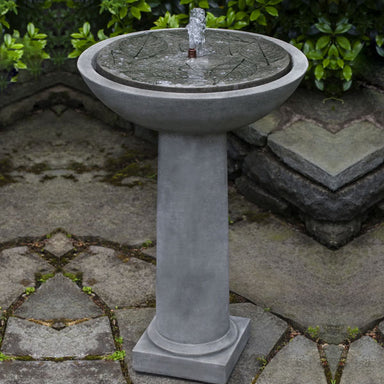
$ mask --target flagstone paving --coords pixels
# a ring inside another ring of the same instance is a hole
[[[123,133],[95,120],[84,113],[71,110],[55,112],[45,110],[0,131],[0,157],[10,157],[9,176],[13,181],[0,187],[0,237],[2,245],[0,253],[0,305],[3,311],[0,320],[0,384],[58,384],[183,383],[187,381],[137,373],[131,369],[130,351],[155,313],[156,199],[156,149],[129,133]],[[384,226],[378,226],[337,251],[329,250],[303,233],[299,226],[287,223],[246,200],[230,185],[229,192],[230,251],[230,287],[232,294],[231,314],[252,318],[251,338],[230,379],[230,384],[332,384],[317,346],[323,348],[332,376],[338,367],[341,351],[349,348],[340,384],[384,384],[384,371],[378,368],[384,363],[383,347],[369,336],[350,342],[348,328],[359,327],[360,335],[374,327],[384,316],[384,293],[382,289]],[[311,336],[307,329],[318,327],[318,335]],[[34,168],[27,168],[30,161]],[[381,324],[378,334],[384,330]]]

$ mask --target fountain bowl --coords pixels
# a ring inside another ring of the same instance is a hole
[[[143,85],[127,84],[115,81],[101,73],[97,69],[97,58],[100,52],[109,45],[113,43],[151,34],[158,37],[165,33],[169,36],[186,33],[184,28],[145,31],[115,37],[102,41],[92,46],[82,53],[78,60],[78,68],[87,85],[100,100],[112,110],[125,119],[135,124],[159,131],[172,132],[182,134],[216,134],[242,127],[259,119],[281,105],[294,91],[302,79],[308,67],[308,63],[304,54],[290,44],[274,38],[247,32],[215,29],[208,29],[207,41],[209,41],[209,31],[216,33],[229,35],[239,39],[253,37],[275,45],[286,52],[290,58],[290,65],[286,73],[265,83],[259,83],[239,89],[230,89],[214,87],[190,89],[186,92],[166,88],[161,89]]]

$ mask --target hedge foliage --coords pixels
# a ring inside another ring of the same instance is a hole
[[[330,95],[339,95],[350,89],[359,73],[359,63],[368,56],[384,63],[384,0],[179,0],[17,0],[0,0],[0,90],[5,88],[8,83],[17,79],[17,73],[24,68],[38,76],[43,60],[50,58],[56,66],[61,66],[67,58],[77,57],[85,49],[96,42],[116,35],[153,28],[166,28],[183,27],[187,24],[190,8],[199,7],[207,10],[207,26],[213,28],[225,28],[242,30],[270,35],[290,42],[305,53],[310,64],[306,77],[306,86],[316,88]]]

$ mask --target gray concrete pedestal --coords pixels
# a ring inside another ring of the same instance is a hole
[[[229,290],[227,168],[226,133],[200,136],[160,132],[159,139],[157,222],[156,316],[133,350],[133,368],[138,371],[153,373],[221,384],[226,382],[249,337],[249,319],[229,316]]]

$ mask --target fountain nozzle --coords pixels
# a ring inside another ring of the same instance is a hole
[[[188,53],[188,57],[189,59],[194,58],[198,57],[197,56],[196,53],[196,49],[194,48],[189,48]]]

